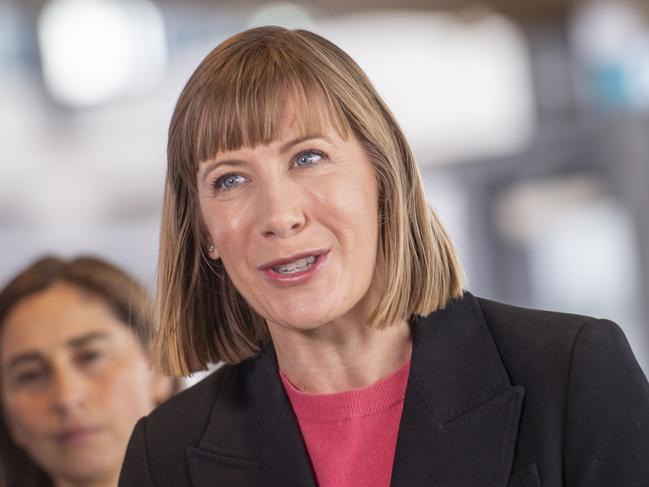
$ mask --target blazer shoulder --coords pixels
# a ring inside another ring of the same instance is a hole
[[[131,436],[122,469],[119,482],[119,487],[165,485],[189,485],[191,481],[189,471],[185,459],[187,449],[198,444],[209,420],[211,411],[224,377],[229,373],[229,367],[225,365],[198,383],[171,398],[138,422]]]
[[[223,365],[199,382],[175,395],[151,412],[147,419],[146,440],[152,452],[163,452],[167,454],[173,451],[179,458],[183,458],[187,447],[197,445],[204,432],[224,378],[235,371],[238,365]],[[156,463],[163,459],[152,458],[152,462]]]
[[[545,377],[555,382],[556,386],[563,387],[569,380],[573,351],[582,331],[587,328],[604,337],[610,329],[620,330],[614,323],[588,316],[520,307],[484,299],[477,297],[477,302],[506,368],[513,382],[523,385],[530,382],[537,382]]]
[[[554,461],[561,461],[564,481],[570,485],[607,485],[644,486],[649,484],[649,385],[632,352],[621,328],[612,321],[579,315],[526,309],[482,299],[476,300],[512,382],[525,388],[526,394],[521,426],[524,437],[518,439],[523,449],[546,441],[548,451],[562,452]]]
[[[491,332],[499,347],[526,349],[528,353],[537,350],[541,351],[550,346],[566,346],[570,348],[586,324],[601,322],[604,328],[611,326],[619,329],[616,324],[589,316],[521,307],[480,298],[476,298],[480,309]]]
[[[590,316],[522,307],[477,297],[478,304],[490,328],[507,328],[507,331],[516,332],[517,329],[526,333],[538,330],[539,333],[547,333],[555,335],[562,335],[571,336],[578,332],[585,323],[596,320],[596,318]]]

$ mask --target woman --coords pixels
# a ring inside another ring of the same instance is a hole
[[[222,360],[226,366],[139,422],[133,434],[120,481],[121,486],[451,486],[640,486],[649,483],[649,387],[618,327],[609,322],[576,316],[521,309],[483,300],[462,292],[458,259],[439,221],[426,204],[418,170],[409,147],[394,118],[359,67],[336,46],[312,33],[269,27],[249,30],[224,41],[200,64],[182,92],[171,120],[159,273],[160,327],[157,352],[164,370],[184,375]]]
[[[46,257],[32,264],[12,280],[0,293],[0,450],[9,486],[64,486],[101,487],[116,486],[128,439],[136,421],[169,396],[174,382],[150,370],[148,346],[151,334],[149,303],[145,290],[122,270],[96,258],[82,257],[69,261]]]

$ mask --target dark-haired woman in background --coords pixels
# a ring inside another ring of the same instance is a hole
[[[649,386],[618,327],[610,322],[578,316],[522,309],[481,299],[462,291],[459,262],[444,229],[426,202],[414,157],[395,119],[356,63],[332,43],[312,33],[269,27],[245,31],[225,41],[207,56],[185,86],[171,120],[159,273],[160,331],[157,353],[165,370],[182,375],[223,360],[227,365],[139,422],[131,439],[120,483],[123,487],[172,486],[357,487],[365,486],[532,487],[646,487],[649,483]]]
[[[149,299],[144,289],[125,272],[97,258],[82,257],[69,261],[48,257],[37,261],[14,278],[0,293],[0,453],[6,472],[7,484],[12,487],[66,486],[87,487],[112,487],[116,485],[128,438],[136,421],[169,396],[174,386],[172,380],[151,371],[148,346],[152,331]]]

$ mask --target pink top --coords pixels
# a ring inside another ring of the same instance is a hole
[[[280,373],[283,384],[294,410],[320,487],[389,487],[397,438],[410,365],[409,360],[406,365],[391,375],[370,386],[334,394],[312,394],[301,392],[292,385],[284,374]]]

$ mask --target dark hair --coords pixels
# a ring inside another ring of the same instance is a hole
[[[48,256],[36,261],[13,278],[0,292],[0,333],[9,313],[21,300],[46,289],[56,283],[66,283],[88,292],[102,299],[123,323],[131,329],[145,348],[152,338],[151,306],[146,290],[127,273],[111,264],[95,257],[83,256],[66,261],[56,257]],[[2,478],[3,469],[7,486],[16,487],[43,487],[53,485],[48,476],[10,436],[0,401],[0,487],[4,485]]]

